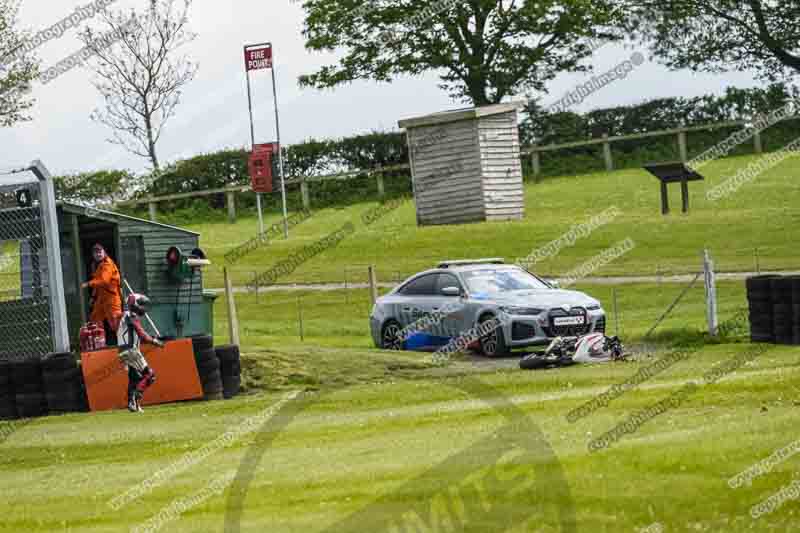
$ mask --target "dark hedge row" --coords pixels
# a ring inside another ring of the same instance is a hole
[[[559,143],[597,138],[606,133],[613,136],[746,119],[779,108],[799,96],[797,89],[779,83],[764,88],[742,89],[730,88],[721,96],[682,97],[658,99],[635,105],[598,109],[582,114],[569,112],[549,113],[532,104],[527,108],[528,117],[520,124],[520,134],[524,146],[536,140],[540,144]],[[125,171],[103,171],[59,178],[59,190],[62,197],[86,201],[97,199],[103,202],[121,199],[125,191],[135,190],[138,197],[157,196],[245,184],[249,182],[247,164],[248,154],[244,148],[200,155],[174,163],[154,175],[135,177]],[[286,177],[313,176],[402,164],[408,162],[408,150],[404,132],[374,133],[333,140],[311,140],[283,148]],[[676,137],[658,137],[613,143],[612,150],[616,168],[638,167],[645,163],[678,159],[678,150]],[[313,207],[345,205],[364,199],[374,199],[377,194],[375,179],[364,176],[353,179],[313,183],[309,189]],[[602,144],[541,154],[542,175],[551,176],[603,170]],[[225,197],[221,194],[200,199],[173,201],[160,206],[161,212],[184,211],[179,217],[224,217]],[[718,143],[733,132],[735,128],[716,128],[687,135],[690,158]],[[797,121],[788,121],[773,126],[763,133],[764,150],[774,150],[797,137]],[[387,194],[391,198],[411,191],[407,171],[388,173],[385,182]],[[295,187],[288,191],[289,209],[301,209],[300,191]],[[280,194],[274,193],[263,197],[267,210],[279,210]],[[238,209],[254,209],[255,196],[237,195]],[[733,155],[753,153],[753,143],[747,143],[734,150]],[[530,157],[523,159],[524,174],[531,176]]]

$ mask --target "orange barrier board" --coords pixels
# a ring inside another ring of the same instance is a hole
[[[164,348],[142,344],[141,349],[151,368],[155,371],[157,380],[145,393],[142,405],[152,405],[177,401],[202,398],[203,392],[194,357],[191,338],[167,342]],[[103,350],[81,354],[81,363],[90,409],[95,411],[127,408],[128,371],[120,361],[116,347]]]

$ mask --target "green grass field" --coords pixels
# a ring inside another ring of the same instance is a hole
[[[345,208],[331,208],[314,211],[314,217],[292,229],[290,240],[277,239],[228,266],[236,284],[242,285],[304,246],[313,244],[350,220],[356,227],[357,232],[276,282],[283,283],[366,281],[366,264],[376,264],[380,280],[394,280],[431,267],[442,259],[496,256],[512,261],[561,236],[575,224],[583,223],[612,205],[618,207],[622,214],[573,246],[562,249],[559,254],[532,267],[542,275],[558,275],[577,267],[599,252],[628,237],[635,241],[636,248],[594,274],[599,276],[618,275],[654,275],[658,272],[685,273],[699,271],[703,247],[709,247],[720,271],[786,270],[799,268],[794,244],[800,236],[800,188],[796,184],[797,160],[793,157],[758,176],[729,197],[713,203],[705,199],[705,192],[759,159],[755,156],[743,156],[712,162],[702,169],[707,181],[690,183],[691,210],[688,216],[680,214],[679,186],[670,187],[672,214],[662,218],[657,180],[640,169],[549,179],[539,184],[526,183],[526,218],[520,221],[418,228],[415,221],[414,202],[408,201],[367,227],[360,216],[378,205],[372,198]],[[253,217],[240,219],[236,224],[212,223],[188,225],[202,234],[201,242],[216,265],[207,272],[206,286],[221,287],[225,252],[256,235],[258,222]],[[267,215],[268,225],[280,221],[276,213]]]
[[[791,499],[771,513],[754,520],[749,509],[789,485],[800,471],[800,457],[791,456],[746,486],[731,489],[727,480],[798,439],[795,423],[800,412],[800,348],[774,347],[748,361],[717,383],[703,385],[674,406],[599,452],[590,452],[587,444],[727,361],[754,353],[746,334],[715,340],[704,335],[705,313],[701,281],[647,339],[645,334],[684,288],[680,284],[577,285],[602,301],[609,314],[608,331],[619,332],[636,357],[630,362],[531,372],[519,371],[513,358],[493,362],[461,354],[444,365],[431,364],[428,353],[376,351],[368,334],[368,291],[237,293],[245,395],[226,402],[191,402],[149,408],[142,416],[119,412],[48,417],[25,424],[0,423],[0,531],[115,532],[157,524],[162,532],[230,532],[229,503],[242,502],[241,531],[295,532],[560,531],[592,532],[643,531],[792,531],[800,517],[800,502]],[[520,222],[416,229],[410,203],[365,229],[359,215],[376,204],[321,210],[293,231],[290,241],[277,241],[242,260],[236,278],[266,268],[352,219],[359,231],[288,276],[286,281],[341,281],[346,267],[375,263],[385,279],[428,267],[441,257],[521,256],[609,206],[618,205],[622,216],[536,269],[547,275],[563,274],[612,243],[630,236],[638,247],[597,274],[655,274],[655,270],[697,271],[702,247],[709,245],[723,270],[752,270],[752,246],[759,246],[761,268],[796,269],[797,191],[787,162],[712,209],[702,198],[702,184],[694,184],[692,215],[659,216],[656,180],[634,171],[550,180],[528,188],[527,218]],[[575,423],[567,421],[567,413],[663,358],[678,341],[698,344],[697,351]],[[194,226],[217,265],[226,249],[256,232],[254,219]],[[718,283],[720,318],[727,321],[746,305],[743,282]],[[708,171],[709,184],[717,183],[752,157],[715,162]],[[215,305],[215,341],[228,341],[226,308],[221,297]],[[148,489],[119,510],[110,505],[113,499],[146,482]],[[236,432],[253,416],[266,425],[264,431]],[[347,273],[348,281],[364,281],[360,266]],[[231,430],[238,433],[219,448],[211,445]],[[236,481],[208,490],[219,477]],[[219,283],[218,271],[211,271],[206,285]],[[285,406],[278,416],[267,416],[274,405]],[[619,321],[612,313],[615,289]]]

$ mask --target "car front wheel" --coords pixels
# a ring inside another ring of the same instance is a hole
[[[492,358],[505,356],[509,354],[509,350],[504,338],[502,327],[496,327],[480,338],[480,344],[481,352],[486,356]],[[485,323],[495,318],[490,315],[486,315],[479,320],[481,327]]]

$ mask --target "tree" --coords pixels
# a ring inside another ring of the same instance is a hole
[[[91,118],[113,129],[113,138],[108,141],[120,145],[135,155],[149,159],[154,170],[159,170],[157,146],[167,122],[174,114],[184,87],[194,78],[197,66],[185,56],[176,55],[177,49],[197,37],[187,29],[187,16],[192,0],[181,0],[183,7],[176,7],[176,0],[152,0],[148,9],[142,13],[109,12],[102,15],[104,28],[119,39],[108,47],[98,36],[99,31],[88,29],[81,36],[96,58],[92,66],[97,78],[92,82],[105,100],[104,109],[94,111]]]
[[[54,182],[57,199],[88,203],[109,204],[125,199],[126,194],[130,192],[127,185],[135,178],[126,170],[105,170],[93,172],[86,172],[73,175],[55,177]]]
[[[668,66],[675,69],[689,68],[695,71],[716,72],[755,70],[762,78],[772,81],[800,72],[800,1],[792,0],[623,0],[630,16],[629,23],[643,40],[650,43],[653,53]]]
[[[21,52],[23,48],[25,35],[15,29],[19,2],[14,0],[0,0],[0,127],[8,127],[18,122],[25,121],[31,119],[24,113],[33,106],[33,100],[30,95],[32,81],[38,76],[38,65],[29,55]]]
[[[531,90],[544,91],[546,82],[562,72],[586,71],[590,68],[581,61],[592,53],[591,39],[618,39],[613,28],[618,17],[604,0],[306,0],[304,33],[307,49],[318,51],[347,51],[337,64],[322,67],[319,71],[299,77],[301,86],[330,88],[359,79],[388,82],[401,75],[418,75],[428,71],[440,72],[440,87],[448,91],[451,97],[481,105],[500,102],[504,97]]]

